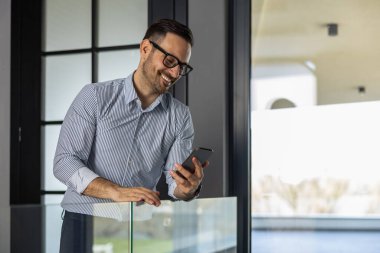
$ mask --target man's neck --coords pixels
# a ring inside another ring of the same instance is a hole
[[[159,95],[159,94],[152,92],[152,90],[145,77],[144,77],[139,69],[137,69],[133,75],[133,84],[136,92],[142,104],[142,108],[145,109],[151,105],[156,99]]]

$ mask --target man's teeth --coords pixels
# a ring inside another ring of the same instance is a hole
[[[161,75],[161,76],[165,81],[170,82],[172,81],[167,77],[162,74]]]

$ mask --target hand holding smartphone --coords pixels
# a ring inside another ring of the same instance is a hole
[[[192,160],[194,156],[195,157],[199,160],[201,164],[204,164],[210,157],[214,151],[212,149],[199,147],[197,148],[195,148],[192,152],[182,164],[183,167],[187,170],[192,173],[196,170]],[[177,171],[176,172],[177,174],[183,177],[184,176]]]

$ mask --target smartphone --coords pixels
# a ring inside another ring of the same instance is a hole
[[[195,169],[195,167],[192,161],[192,158],[195,157],[199,160],[201,164],[204,164],[210,157],[214,151],[212,149],[199,147],[197,148],[195,148],[192,152],[182,164],[183,167],[187,170],[192,173],[194,173]],[[178,174],[182,175],[177,171]]]

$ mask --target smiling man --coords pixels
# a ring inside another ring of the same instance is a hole
[[[167,92],[176,81],[190,72],[192,68],[189,64],[193,39],[191,29],[173,20],[163,19],[149,27],[140,45],[140,61],[137,69],[126,78],[86,85],[72,103],[63,122],[54,161],[54,175],[68,187],[61,205],[65,211],[61,240],[61,252],[76,252],[76,246],[82,242],[73,242],[72,233],[76,227],[83,227],[88,216],[94,215],[91,204],[109,202],[133,202],[142,201],[155,206],[160,205],[160,194],[156,190],[156,185],[163,171],[170,189],[168,193],[173,199],[190,200],[198,195],[203,177],[203,169],[208,163],[201,165],[197,159],[192,160],[196,168],[193,174],[188,172],[180,165],[191,152],[194,135],[192,120],[188,107],[174,98]],[[184,177],[172,172],[175,167]]]

